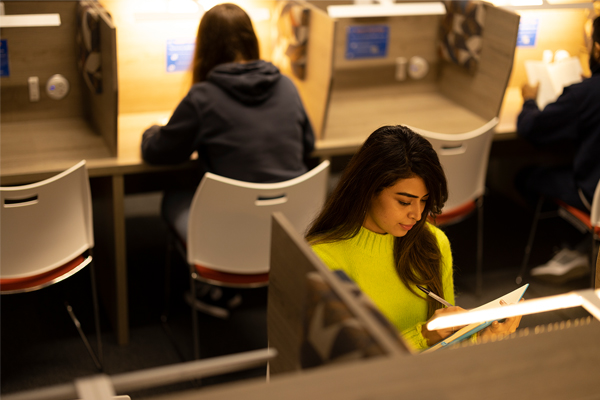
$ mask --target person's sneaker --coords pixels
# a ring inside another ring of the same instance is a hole
[[[193,299],[189,291],[185,293],[185,299],[187,304],[194,307],[198,311],[223,319],[228,319],[230,315],[231,310],[239,306],[242,302],[242,298],[240,294],[233,290],[229,289],[223,289],[215,286],[207,285],[202,285],[197,289],[197,294]]]
[[[590,273],[589,259],[589,255],[575,250],[565,248],[560,251],[548,262],[531,270],[531,276],[553,283],[560,284],[579,278],[586,276]]]

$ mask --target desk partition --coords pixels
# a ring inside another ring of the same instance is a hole
[[[64,165],[86,158],[117,156],[117,84],[115,28],[108,13],[96,2],[88,1],[76,2],[54,1],[38,2],[5,2],[5,14],[31,18],[32,11],[44,15],[59,15],[59,26],[17,26],[3,29],[2,36],[7,45],[8,73],[2,76],[1,95],[3,168],[9,167],[6,162],[32,153],[39,157],[50,158],[54,149],[67,150],[74,157]],[[46,146],[39,155],[30,143]],[[83,68],[90,70],[93,81],[84,78]],[[48,136],[61,136],[58,143],[48,140]],[[65,81],[54,80],[60,75]],[[30,146],[23,146],[23,142],[29,142]]]
[[[418,12],[413,9],[404,15],[400,12],[388,16],[356,17],[332,17],[327,12],[310,3],[303,3],[310,14],[306,50],[306,73],[304,77],[295,76],[290,67],[282,62],[282,69],[293,77],[304,101],[318,138],[316,155],[327,156],[357,149],[369,134],[382,125],[391,124],[402,124],[442,133],[462,133],[478,128],[499,114],[512,67],[519,22],[519,15],[484,2],[480,12],[484,15],[481,34],[476,40],[480,40],[481,46],[478,68],[470,70],[441,58],[439,47],[441,25],[448,16],[443,10],[439,13]],[[423,76],[410,72],[423,67],[422,63],[429,67]],[[409,63],[407,67],[399,66],[399,56]],[[408,73],[403,73],[399,68],[409,68]]]

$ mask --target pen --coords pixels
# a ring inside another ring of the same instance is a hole
[[[442,298],[431,291],[419,285],[417,285],[418,288],[429,296],[448,307],[454,306],[453,305]]]

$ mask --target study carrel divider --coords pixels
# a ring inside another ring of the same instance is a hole
[[[314,127],[318,140],[315,155],[323,157],[339,154],[352,154],[371,132],[383,125],[394,124],[409,125],[440,133],[461,133],[476,129],[498,115],[512,69],[519,22],[519,15],[484,2],[485,15],[479,66],[473,74],[461,66],[442,60],[438,53],[440,23],[445,15],[401,15],[357,18],[353,17],[333,18],[315,3],[303,3],[310,13],[306,54],[306,74],[304,79],[297,78],[284,64],[281,69],[294,79]],[[389,41],[386,57],[380,58],[346,59],[348,28],[371,25],[388,26]],[[417,80],[408,77],[403,82],[395,79],[395,57],[410,57],[419,55],[429,63],[429,71],[424,78]]]
[[[24,169],[41,158],[47,161],[48,175],[61,170],[82,159],[115,157],[117,153],[117,96],[118,90],[116,60],[116,30],[107,12],[96,2],[43,1],[39,2],[5,2],[5,15],[60,14],[60,26],[30,26],[2,28],[2,38],[7,40],[10,75],[2,77],[2,157],[16,173],[21,163]],[[80,4],[92,7],[98,16],[98,28],[100,39],[102,93],[96,93],[89,90],[78,67],[79,49],[76,39],[78,29],[77,14]],[[70,88],[66,96],[58,101],[46,95],[46,83],[53,74],[61,74],[68,80]],[[39,77],[40,100],[36,102],[29,101],[28,78],[33,76]],[[22,143],[36,143],[25,149]],[[33,181],[47,176],[32,176]]]

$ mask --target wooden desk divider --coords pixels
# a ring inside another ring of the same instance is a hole
[[[399,341],[395,341],[364,305],[358,302],[353,294],[344,286],[337,276],[324,265],[305,240],[292,226],[282,213],[273,213],[271,236],[272,234],[267,313],[268,337],[269,347],[277,350],[278,356],[270,362],[269,370],[271,374],[275,374],[300,370],[300,348],[307,295],[306,274],[315,270],[340,298],[344,304],[387,356],[402,356],[411,354],[407,347],[402,347]]]
[[[82,1],[79,3],[93,8],[98,13],[98,20],[101,56],[101,66],[103,85],[101,93],[93,93],[89,90],[84,90],[84,94],[86,109],[86,116],[91,122],[95,131],[103,136],[113,156],[117,156],[118,134],[117,124],[118,118],[118,90],[117,67],[116,28],[114,25],[111,17],[104,8],[95,1]]]
[[[2,28],[2,36],[7,42],[10,67],[10,75],[1,77],[1,108],[3,131],[3,156],[12,157],[23,156],[43,157],[52,162],[52,156],[63,157],[65,152],[72,151],[74,147],[80,147],[81,151],[76,158],[115,157],[117,153],[117,96],[116,41],[115,28],[109,16],[97,2],[45,1],[29,2],[4,2],[5,14],[10,15],[24,15],[34,13],[56,13],[60,15],[60,26]],[[100,48],[102,59],[103,91],[97,94],[87,88],[78,65],[79,54],[76,39],[78,29],[77,16],[79,4],[85,4],[94,8],[99,16]],[[59,100],[51,99],[46,93],[46,83],[53,74],[62,74],[69,81],[69,91],[65,97]],[[28,92],[28,77],[38,76],[40,97],[39,101],[30,102]],[[41,154],[15,154],[23,151],[22,147],[13,143],[33,140],[40,146],[28,149],[29,153],[40,149]],[[74,160],[67,160],[64,165],[57,166],[57,170],[71,165]],[[99,136],[103,139],[98,141],[94,136]]]
[[[401,15],[361,18],[332,18],[321,8],[307,1],[303,4],[310,12],[307,52],[306,75],[304,79],[295,78],[286,65],[280,65],[281,70],[294,79],[314,127],[318,141],[316,155],[324,156],[356,150],[371,132],[383,125],[394,124],[409,125],[436,132],[449,133],[468,132],[481,126],[499,113],[512,68],[519,22],[519,15],[484,2],[485,16],[479,67],[473,74],[459,66],[442,60],[438,52],[440,24],[444,15]],[[348,29],[362,26],[383,26],[388,28],[387,52],[384,58],[346,58]],[[416,80],[408,77],[403,81],[395,80],[396,58],[420,56],[429,63],[429,71],[424,78]]]

